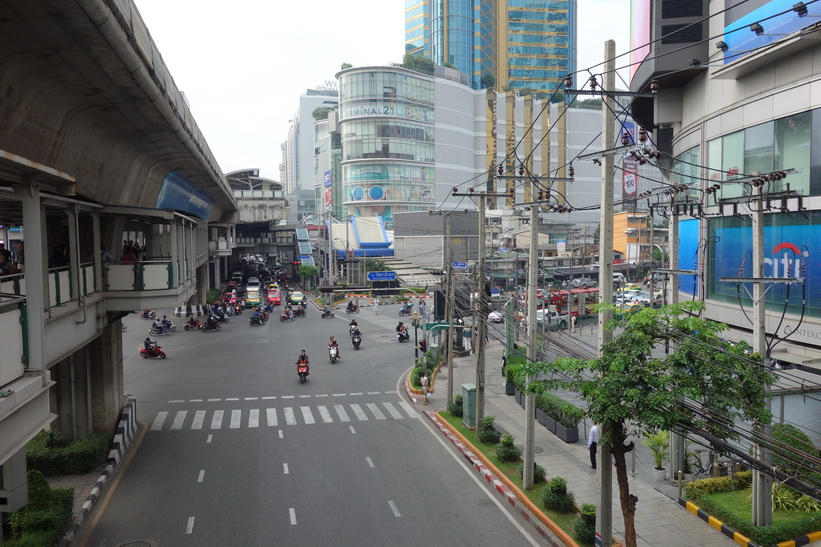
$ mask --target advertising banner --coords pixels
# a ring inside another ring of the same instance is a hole
[[[632,156],[625,156],[623,162],[622,200],[624,209],[636,208],[638,180],[637,174],[638,168],[638,164]]]

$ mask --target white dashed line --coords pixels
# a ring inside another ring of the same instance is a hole
[[[198,477],[197,482],[203,482],[205,471],[200,469]]]
[[[203,399],[192,399],[188,402],[203,402]]]
[[[335,393],[331,395],[335,397],[346,396],[346,394],[344,393]]]
[[[281,430],[278,431],[278,436],[280,439],[284,438],[284,432]]]
[[[364,394],[361,392],[354,392],[349,394],[352,396],[360,396]]]
[[[221,398],[215,398],[211,399],[207,399],[207,402],[220,402],[221,400]]]
[[[392,500],[388,502],[388,503],[391,509],[396,517],[401,517],[401,515],[398,510],[394,502]]]
[[[151,430],[161,430],[164,422],[168,414],[168,411],[160,411],[157,415],[153,423],[152,422]]]
[[[264,400],[272,400],[276,399],[276,396],[265,396],[261,398]]]
[[[239,398],[235,397],[233,398],[226,398],[225,401],[239,401]]]
[[[286,396],[282,396],[282,399],[294,399],[294,396],[293,395],[290,395]]]
[[[186,528],[186,534],[191,534],[193,530],[193,528],[195,517],[194,518],[193,516],[188,518],[188,520]]]
[[[206,442],[210,444],[212,440],[213,436],[212,434],[209,434]]]
[[[352,434],[356,434],[356,432],[353,426],[352,425],[348,427],[350,427],[350,430]]]
[[[253,401],[258,400],[258,397],[245,397],[244,400],[247,401]]]
[[[297,523],[296,517],[295,510],[294,508],[290,508],[289,511],[290,517],[290,521],[291,525],[296,525]]]
[[[301,395],[298,397],[303,398],[309,398],[312,396],[310,395]]]
[[[377,395],[381,393],[382,392],[376,391],[372,391],[374,392],[367,392],[368,395]]]
[[[288,473],[289,475],[289,468],[288,463],[283,463],[283,473],[287,475]]]
[[[398,392],[396,391],[386,391],[383,393],[388,394],[395,394]]]
[[[274,427],[278,425],[278,421],[276,412],[276,408],[267,408],[266,410],[267,418],[267,422],[269,427]]]
[[[373,468],[375,467],[370,457],[366,457],[366,462],[368,463],[369,467]]]
[[[170,400],[169,403],[172,404],[180,403],[184,403],[187,401],[183,400]]]
[[[328,397],[328,395],[326,394],[319,394],[314,396],[317,398],[321,398]]]

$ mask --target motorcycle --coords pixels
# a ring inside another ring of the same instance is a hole
[[[299,306],[294,309],[294,316],[297,317],[306,317],[306,311],[303,307]]]
[[[140,315],[140,319],[145,320],[151,320],[156,319],[156,314],[154,310],[143,310]]]
[[[397,337],[399,342],[401,343],[409,340],[409,334],[406,329],[404,329],[397,332]]]
[[[194,320],[194,324],[192,326],[192,324],[188,322],[184,323],[184,330],[186,331],[197,330],[201,329],[202,325],[202,323],[197,320]]]
[[[359,313],[359,306],[349,306],[347,307],[346,308],[346,314]]]
[[[219,312],[215,314],[213,313],[211,314],[212,320],[215,322],[222,322],[227,323],[229,322],[229,318],[223,313]]]
[[[166,359],[166,353],[161,349],[163,348],[155,343],[149,350],[144,347],[140,347],[139,352],[140,356],[145,359],[152,358],[157,358]]]
[[[215,331],[220,331],[222,326],[218,323],[214,322],[215,323],[211,323],[205,322],[207,323],[202,323],[199,328],[202,332]]]
[[[241,315],[243,306],[240,303],[236,303],[234,306],[234,314],[237,315]]]
[[[359,334],[354,334],[352,337],[352,344],[356,351],[357,350],[358,350],[360,346],[361,342],[361,335]]]
[[[324,310],[321,314],[321,318],[333,318],[334,316],[334,311],[329,309],[328,310]]]
[[[338,356],[338,348],[333,346],[332,346],[330,347],[329,348],[329,354],[330,362],[333,364],[337,360]]]
[[[283,322],[288,321],[292,321],[294,320],[294,316],[288,316],[284,314],[280,315],[280,321]]]
[[[173,324],[170,326],[166,326],[155,322],[149,330],[149,334],[153,336],[161,335],[165,335],[172,334],[176,330]]]
[[[233,315],[233,307],[229,306],[227,307],[226,307],[224,312],[226,316],[230,317],[231,316]]]
[[[264,316],[260,315],[259,317],[252,317],[249,321],[249,325],[252,326],[260,326],[265,324],[266,320]]]
[[[308,363],[297,363],[298,370],[298,374],[301,384],[305,383],[309,374],[308,369]]]
[[[412,314],[412,310],[413,304],[409,302],[406,302],[399,310],[399,316],[409,316]]]

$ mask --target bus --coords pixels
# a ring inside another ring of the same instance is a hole
[[[549,300],[545,298],[551,310],[555,310],[559,315],[580,316],[593,314],[592,307],[599,303],[599,289],[595,288],[584,289],[580,288],[578,289],[565,289],[550,291],[549,296]]]

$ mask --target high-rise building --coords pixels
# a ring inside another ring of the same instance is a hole
[[[488,86],[483,76],[493,75],[496,87],[534,92],[551,93],[558,88],[567,73],[576,71],[576,0],[406,0],[406,19],[405,24],[406,52],[425,56],[439,65],[452,65],[458,70],[469,75],[472,87],[477,90]]]

